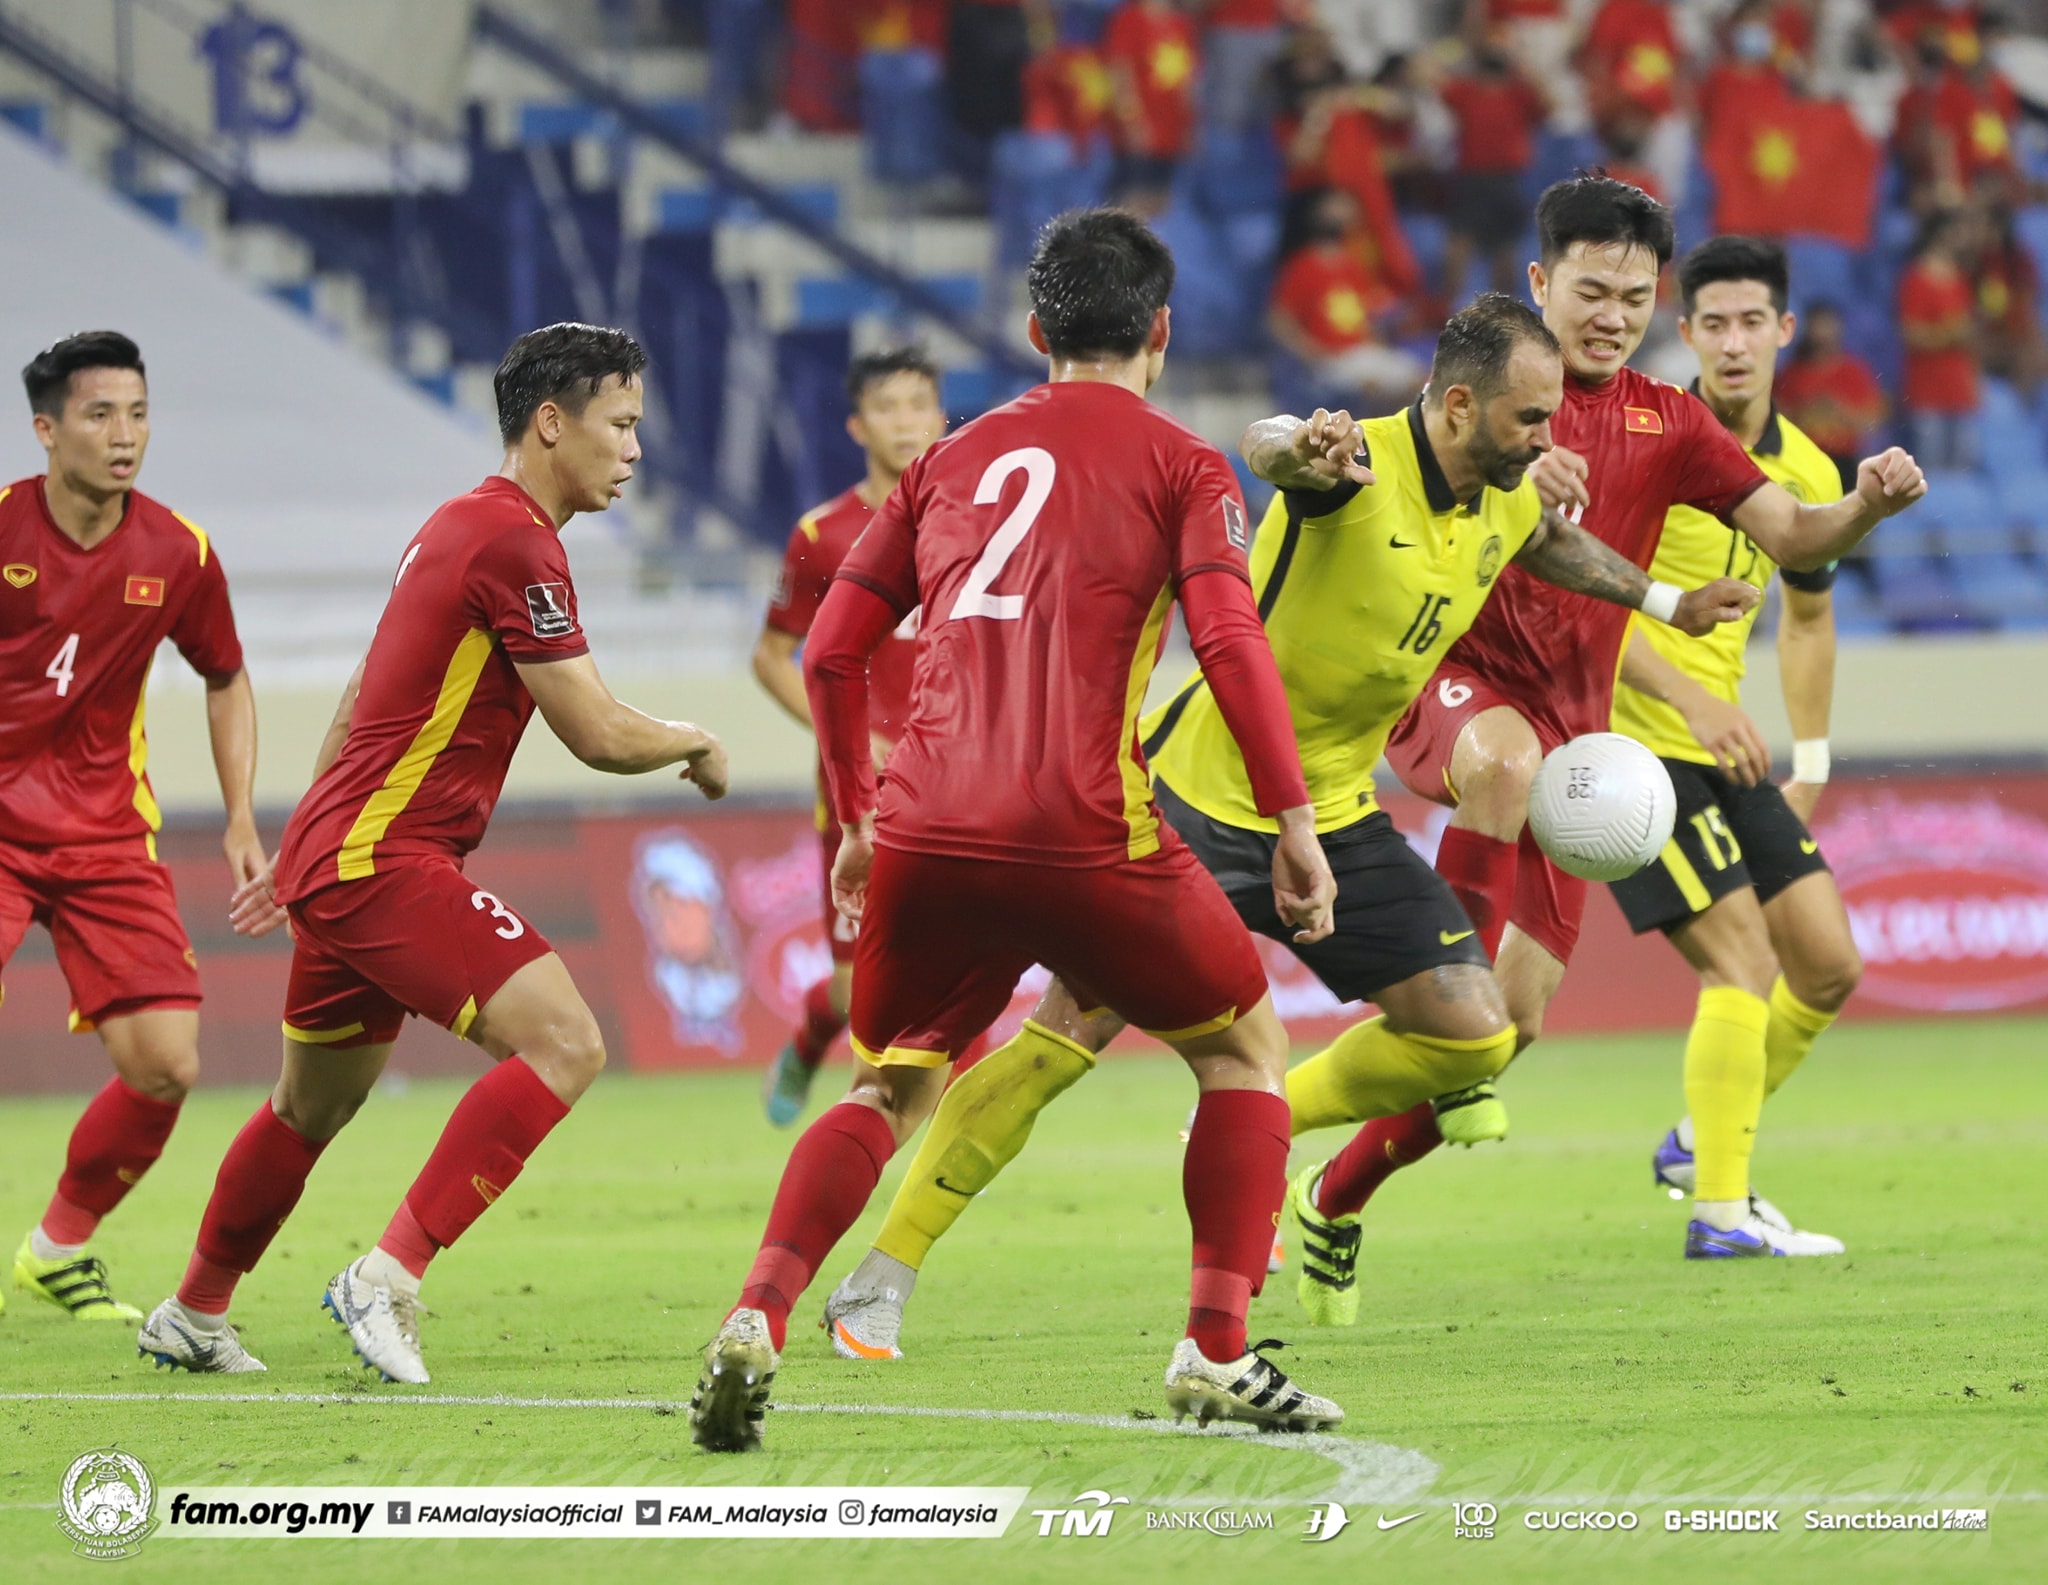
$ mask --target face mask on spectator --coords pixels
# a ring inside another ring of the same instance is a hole
[[[1752,63],[1759,63],[1769,60],[1773,52],[1774,40],[1771,28],[1766,23],[1750,22],[1735,28],[1731,41],[1732,52],[1737,59]]]

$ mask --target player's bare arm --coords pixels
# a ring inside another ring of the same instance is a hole
[[[708,799],[719,799],[727,791],[727,766],[723,745],[715,735],[690,723],[659,720],[619,701],[605,684],[588,654],[551,662],[514,664],[550,728],[574,756],[591,768],[612,774],[641,774],[681,763],[680,779],[693,782]]]
[[[1619,676],[1623,684],[1675,708],[1696,740],[1715,757],[1716,766],[1744,786],[1755,786],[1767,775],[1770,763],[1769,747],[1751,717],[1738,706],[1719,698],[1664,657],[1638,632],[1632,632],[1623,653]]]
[[[1327,490],[1345,482],[1372,485],[1375,477],[1358,456],[1359,428],[1348,412],[1318,409],[1307,420],[1284,414],[1253,423],[1239,443],[1242,456],[1258,477],[1281,488],[1314,491]]]
[[[1810,821],[1821,795],[1827,770],[1826,754],[1836,657],[1836,635],[1831,592],[1803,590],[1785,584],[1777,644],[1783,698],[1795,741],[1794,777],[1783,787],[1786,799],[1803,821]],[[1801,744],[1819,745],[1817,755],[1810,749],[1803,751],[1810,764],[1801,765]]]
[[[1926,496],[1927,479],[1911,455],[1895,446],[1859,463],[1856,488],[1838,501],[1822,505],[1804,504],[1775,482],[1767,482],[1733,511],[1733,524],[1779,566],[1800,571],[1815,570],[1844,556],[1884,519],[1896,514]]]
[[[1647,573],[1591,533],[1567,521],[1554,507],[1545,510],[1538,528],[1513,560],[1532,575],[1561,588],[1633,609],[1644,609],[1653,587]],[[1697,589],[1678,593],[1675,610],[1661,619],[1693,637],[1703,636],[1719,624],[1738,620],[1754,606],[1759,596],[1753,587],[1739,579],[1723,578]]]
[[[808,730],[814,727],[797,652],[802,642],[799,637],[772,627],[763,627],[750,659],[753,675],[763,688],[792,719]]]

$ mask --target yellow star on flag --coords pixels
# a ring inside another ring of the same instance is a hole
[[[1796,174],[1800,163],[1798,149],[1792,138],[1782,129],[1773,127],[1761,130],[1752,145],[1751,168],[1760,179],[1774,186],[1784,186]]]
[[[1978,110],[1971,119],[1971,139],[1973,147],[1980,156],[1987,159],[2000,159],[2007,153],[2009,140],[2004,119],[1993,110]]]
[[[1638,84],[1648,86],[1662,84],[1674,75],[1675,63],[1669,53],[1660,45],[1652,43],[1640,43],[1631,50],[1623,69],[1625,74],[1633,77]]]
[[[1194,70],[1194,57],[1187,45],[1178,41],[1161,42],[1153,54],[1151,74],[1154,82],[1159,88],[1171,90],[1179,87],[1189,79]]]
[[[1364,303],[1356,291],[1347,287],[1331,289],[1325,300],[1325,316],[1332,327],[1348,335],[1357,333],[1365,325],[1367,316]]]

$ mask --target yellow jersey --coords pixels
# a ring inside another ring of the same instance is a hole
[[[1278,492],[1259,527],[1249,560],[1254,592],[1288,697],[1294,730],[1320,833],[1351,826],[1377,809],[1372,775],[1396,721],[1424,687],[1443,655],[1474,621],[1503,566],[1521,551],[1541,520],[1541,505],[1530,481],[1509,493],[1485,487],[1469,505],[1455,499],[1427,439],[1419,403],[1404,412],[1361,422],[1361,449],[1378,482],[1368,487],[1346,482],[1326,492]],[[1168,701],[1141,721],[1140,732],[1154,775],[1203,815],[1241,829],[1275,831],[1278,822],[1258,813],[1242,757],[1199,670]]]
[[[1777,566],[1738,530],[1693,507],[1675,506],[1668,512],[1650,572],[1651,578],[1689,589],[1722,577],[1738,577],[1764,592]],[[1745,650],[1762,602],[1740,621],[1722,624],[1705,638],[1696,638],[1638,614],[1632,624],[1665,659],[1717,697],[1737,704],[1746,663]],[[1841,496],[1840,474],[1835,463],[1774,407],[1760,439],[1749,453],[1764,473],[1803,503],[1826,503]],[[1661,757],[1712,765],[1715,757],[1699,744],[1675,708],[1616,681],[1610,728],[1635,738]],[[1812,573],[1784,575],[1796,587],[1823,591],[1833,583],[1831,568]]]

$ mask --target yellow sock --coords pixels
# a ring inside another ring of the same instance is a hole
[[[872,1247],[915,1270],[970,1202],[1021,1151],[1042,1108],[1094,1067],[1095,1057],[1079,1045],[1028,1019],[1016,1037],[982,1059],[946,1091]]]
[[[1697,1202],[1746,1202],[1749,1195],[1749,1164],[1762,1103],[1765,1069],[1765,1033],[1771,1012],[1764,999],[1735,986],[1703,988],[1685,1049],[1684,1089],[1693,1125]]]
[[[1422,1102],[1475,1084],[1500,1072],[1514,1054],[1515,1030],[1511,1024],[1501,1034],[1482,1040],[1453,1040],[1391,1031],[1383,1014],[1347,1029],[1334,1043],[1288,1072],[1287,1091],[1294,1134],[1401,1113]]]
[[[1773,985],[1769,1000],[1769,1022],[1765,1037],[1766,1069],[1764,1092],[1767,1097],[1775,1093],[1805,1059],[1817,1038],[1832,1025],[1838,1014],[1819,1010],[1805,1003],[1790,990],[1785,979],[1781,975]]]

